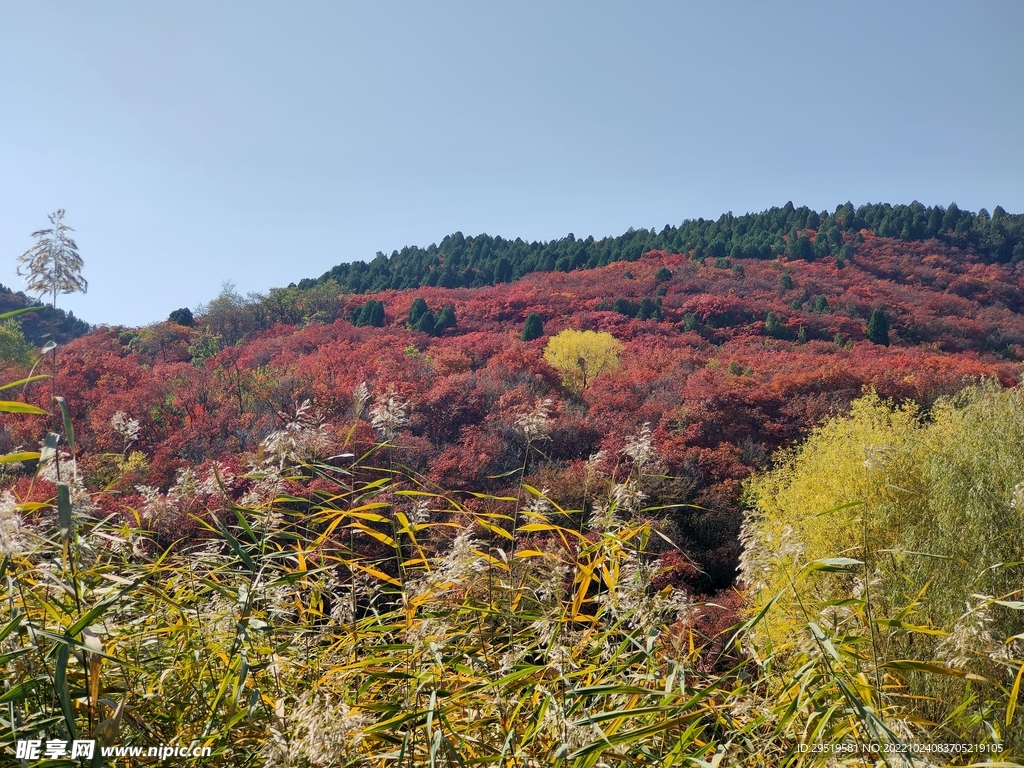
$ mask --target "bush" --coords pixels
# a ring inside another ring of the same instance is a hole
[[[834,664],[852,677],[863,673],[870,705],[914,731],[921,742],[933,737],[925,722],[941,723],[973,741],[998,733],[1005,744],[1020,749],[1024,722],[1006,693],[1020,677],[1024,626],[1024,524],[1024,393],[985,386],[934,406],[926,420],[915,406],[896,407],[872,394],[854,403],[851,414],[822,426],[800,449],[786,456],[777,469],[749,483],[750,510],[744,526],[742,576],[755,595],[752,611],[767,610],[756,636],[789,639],[773,649],[779,671],[795,670],[816,645],[835,655]]]

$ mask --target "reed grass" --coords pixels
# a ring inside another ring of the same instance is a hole
[[[98,518],[68,467],[53,503],[27,503],[4,491],[0,522],[6,532],[0,565],[0,749],[11,750],[15,739],[95,737],[110,744],[210,746],[217,764],[237,766],[471,766],[597,768],[611,766],[848,765],[1013,764],[1009,751],[981,755],[821,754],[811,745],[863,742],[900,746],[918,738],[1006,745],[1020,683],[986,688],[983,701],[968,670],[955,716],[927,726],[909,678],[933,672],[920,662],[889,660],[877,649],[895,620],[867,590],[842,598],[822,591],[814,576],[850,582],[884,559],[861,527],[862,558],[843,553],[787,564],[783,580],[722,643],[716,665],[706,663],[712,638],[699,636],[693,618],[701,607],[677,590],[655,591],[654,512],[640,505],[646,470],[656,458],[647,431],[630,440],[625,479],[594,478],[580,509],[563,509],[520,476],[518,490],[505,496],[440,491],[384,459],[387,445],[358,458],[318,459],[310,421],[268,441],[268,454],[247,479],[245,495],[231,491],[236,479],[217,469],[205,478],[185,474],[168,494],[151,493],[144,508]],[[198,533],[163,548],[157,527],[187,507]],[[931,597],[926,589],[907,604],[915,611]],[[847,623],[822,619],[828,612],[853,615]],[[40,464],[57,460],[54,439]],[[774,612],[784,603],[790,612],[783,621]]]

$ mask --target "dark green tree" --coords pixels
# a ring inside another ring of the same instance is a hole
[[[422,316],[430,311],[426,302],[422,297],[417,297],[413,302],[410,308],[408,318],[408,325],[414,329]]]
[[[182,326],[191,327],[194,325],[194,317],[192,311],[188,308],[180,308],[170,313],[168,320]]]
[[[454,305],[450,303],[444,305],[438,314],[435,321],[435,335],[439,335],[445,330],[450,328],[452,329],[456,328],[457,323]]]
[[[787,273],[782,273],[779,278],[779,284],[783,289],[788,290],[793,288],[794,284],[791,275]]]
[[[814,257],[814,251],[810,239],[806,233],[797,236],[795,232],[791,232],[786,247],[786,254],[788,259],[792,260],[801,259],[807,261],[812,261]]]
[[[614,302],[612,306],[612,311],[630,318],[636,317],[637,309],[629,300],[622,297],[618,297]]]
[[[663,282],[671,279],[673,273],[666,267],[661,267],[655,273],[654,277],[657,282]]]
[[[433,313],[429,311],[421,315],[413,329],[431,336],[436,334],[436,323]]]
[[[375,300],[370,299],[360,307],[352,310],[350,313],[350,322],[358,327],[368,326],[375,327],[383,327],[385,319],[385,311],[383,303]]]
[[[383,303],[379,301],[371,300],[366,308],[366,325],[373,327],[383,327],[385,323],[385,309]]]
[[[661,306],[661,300],[654,301],[648,297],[644,297],[637,308],[636,315],[636,319],[645,320],[651,319],[658,320],[663,313]]]
[[[767,334],[776,338],[783,338],[785,335],[785,328],[778,316],[773,312],[769,311],[765,320],[765,331]]]
[[[823,259],[827,257],[831,251],[828,240],[827,234],[824,232],[819,232],[814,241],[813,246],[813,251],[815,259]]]
[[[544,335],[543,320],[540,314],[531,311],[526,318],[521,337],[524,342],[528,342],[538,338]]]
[[[882,309],[877,307],[873,312],[868,322],[866,331],[868,340],[873,343],[885,346],[889,346],[889,324]]]

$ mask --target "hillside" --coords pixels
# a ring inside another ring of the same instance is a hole
[[[890,752],[958,765],[1021,765],[1023,650],[1024,394],[1017,384],[1024,355],[1024,264],[939,238],[916,241],[845,230],[835,258],[814,258],[826,230],[791,232],[778,259],[647,249],[638,258],[568,271],[538,272],[494,286],[343,292],[334,281],[242,299],[229,285],[204,308],[146,328],[101,328],[58,347],[58,417],[47,381],[19,382],[0,402],[0,650],[9,724],[0,728],[0,753],[59,745],[86,733],[132,745],[185,744],[227,764],[376,766],[521,762],[532,765],[774,765],[867,764]],[[7,359],[0,376],[15,382],[33,361]]]
[[[534,272],[568,271],[593,268],[620,261],[634,261],[649,250],[691,253],[697,257],[767,259],[784,256],[808,260],[830,258],[844,263],[862,231],[907,242],[922,242],[933,238],[962,249],[969,249],[990,264],[1024,260],[1024,216],[1008,214],[998,205],[992,213],[962,211],[954,202],[945,208],[939,206],[870,204],[854,209],[850,203],[838,206],[833,213],[795,206],[791,203],[756,214],[724,214],[717,220],[685,220],[679,227],[667,225],[660,231],[632,229],[618,237],[577,239],[573,234],[547,242],[512,240],[482,234],[468,239],[459,231],[426,248],[406,247],[387,256],[379,252],[369,263],[357,260],[335,266],[316,279],[304,279],[297,284],[303,290],[331,281],[351,293],[369,293],[389,289],[409,289],[419,287],[478,287],[510,282]]]
[[[87,333],[90,328],[89,324],[75,317],[73,312],[66,312],[58,306],[55,313],[50,307],[28,297],[22,292],[16,292],[0,283],[0,315],[28,307],[39,307],[34,311],[23,314],[18,317],[19,326],[26,342],[36,347],[40,347],[50,339],[52,333],[58,343],[64,343]],[[55,317],[56,328],[50,327]]]
[[[378,438],[357,396],[364,381],[372,399],[408,403],[409,419],[397,432],[394,461],[442,488],[499,493],[525,463],[526,481],[567,506],[583,496],[590,456],[601,455],[611,471],[629,437],[648,424],[663,465],[645,503],[651,507],[676,505],[658,514],[661,528],[698,567],[680,567],[677,582],[710,594],[732,583],[739,553],[740,483],[773,455],[871,387],[885,397],[925,404],[985,377],[1015,383],[1024,351],[1024,266],[940,240],[910,241],[878,236],[865,229],[850,237],[841,259],[814,259],[812,250],[824,235],[808,229],[809,258],[749,258],[647,250],[641,258],[578,271],[530,274],[515,282],[474,288],[428,287],[350,295],[327,283],[308,290],[282,289],[255,303],[226,292],[188,327],[169,322],[139,329],[100,329],[63,347],[57,388],[68,400],[79,444],[80,465],[88,487],[111,487],[100,503],[112,510],[146,509],[144,486],[167,489],[184,468],[219,460],[236,475],[257,459],[260,442],[309,403],[304,419],[323,419],[323,456],[368,450]],[[565,327],[608,332],[622,343],[621,365],[578,392],[544,358],[545,343]],[[414,300],[422,298],[434,317],[451,304],[456,326],[429,334],[406,327]],[[28,421],[2,426],[0,452],[35,442],[39,426]],[[544,437],[526,457],[522,420],[547,400]],[[867,341],[868,321],[878,309],[890,325],[888,346]],[[527,343],[519,338],[530,313],[542,317],[544,335]],[[119,411],[139,423],[131,440],[111,423]],[[164,521],[167,542],[188,533],[187,520]],[[290,315],[311,318],[301,325],[277,321]],[[46,400],[40,387],[29,398]]]

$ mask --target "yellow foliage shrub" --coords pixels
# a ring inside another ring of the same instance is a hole
[[[755,632],[781,668],[792,667],[817,647],[835,650],[835,663],[864,683],[876,708],[902,713],[909,722],[917,718],[941,723],[958,718],[980,733],[1001,732],[1009,744],[1021,717],[1007,692],[1019,678],[1024,650],[1024,604],[1020,603],[1024,586],[1024,394],[985,385],[935,405],[926,415],[913,406],[896,407],[872,394],[855,402],[849,415],[835,419],[816,430],[800,448],[781,457],[775,470],[749,482],[741,577],[751,591],[753,616],[764,612]],[[907,695],[926,697],[909,706]]]
[[[619,365],[623,345],[608,332],[582,331],[567,329],[551,337],[545,349],[544,357],[550,364],[562,371],[566,381],[580,391],[585,390],[596,376],[604,372],[616,369]]]

